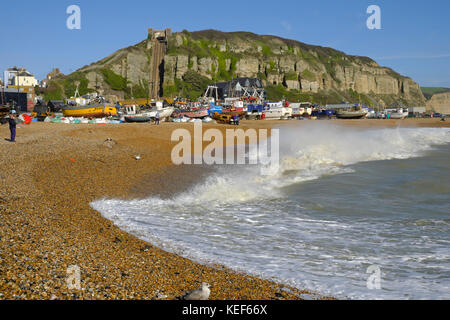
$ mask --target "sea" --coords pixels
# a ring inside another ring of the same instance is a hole
[[[130,200],[104,199],[93,202],[91,206],[122,229],[163,249],[205,264],[219,264],[254,275],[286,284],[318,294],[343,299],[450,299],[450,128],[384,128],[366,129],[340,126],[328,121],[304,122],[297,126],[280,127],[280,161],[278,169],[265,176],[260,165],[211,166],[207,175],[195,184],[169,197],[150,196],[144,199]]]

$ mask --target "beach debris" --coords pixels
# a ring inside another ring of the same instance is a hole
[[[68,159],[70,160],[68,161],[75,162],[75,159],[71,158]]]
[[[106,138],[108,139],[104,140],[103,145],[104,145],[110,149],[112,149],[115,144],[116,146],[117,142],[116,142],[111,138]]]
[[[141,160],[142,158],[142,156],[140,155],[136,155],[135,158],[137,160]]]
[[[159,300],[167,299],[168,297],[168,296],[161,293],[160,290],[158,290],[155,292],[155,296],[154,297]]]
[[[201,287],[200,288],[186,293],[182,296],[181,295],[181,300],[208,300],[210,295],[210,285],[207,283],[203,282]]]

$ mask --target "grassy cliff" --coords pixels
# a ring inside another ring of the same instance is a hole
[[[292,101],[306,100],[318,103],[337,103],[342,101],[361,102],[371,105],[386,105],[390,104],[421,105],[425,103],[425,99],[418,85],[409,78],[401,75],[391,69],[380,66],[373,60],[367,57],[353,56],[331,48],[309,45],[301,42],[268,35],[259,35],[247,32],[233,32],[229,33],[213,30],[190,32],[184,30],[170,36],[168,50],[165,57],[163,86],[164,96],[180,96],[195,99],[200,95],[209,83],[230,80],[235,77],[259,77],[267,88],[268,98],[272,100],[286,98]],[[55,79],[47,92],[47,96],[69,96],[74,90],[74,83],[80,83],[80,95],[91,90],[119,98],[145,98],[148,92],[148,78],[152,47],[151,41],[145,40],[135,45],[122,49],[99,61],[84,67],[63,79]]]

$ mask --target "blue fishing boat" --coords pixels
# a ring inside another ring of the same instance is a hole
[[[210,117],[213,117],[215,113],[217,113],[221,114],[223,111],[223,107],[219,105],[215,105],[214,103],[210,103],[210,107],[209,108],[208,113]]]
[[[263,105],[256,105],[251,104],[247,105],[247,116],[246,114],[247,119],[261,118],[259,117],[261,117],[263,113],[264,107]]]
[[[311,114],[312,117],[323,118],[331,118],[334,114],[334,110],[326,109],[319,109],[317,110],[313,110]]]

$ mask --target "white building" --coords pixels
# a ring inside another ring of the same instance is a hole
[[[426,107],[410,107],[409,109],[409,113],[412,114],[418,115],[422,115],[426,113]]]
[[[15,87],[19,86],[20,87],[34,87],[39,84],[38,80],[30,73],[24,68],[20,68],[14,67],[15,68],[10,68],[5,71],[4,74],[4,80],[6,87],[11,87],[11,86]]]

